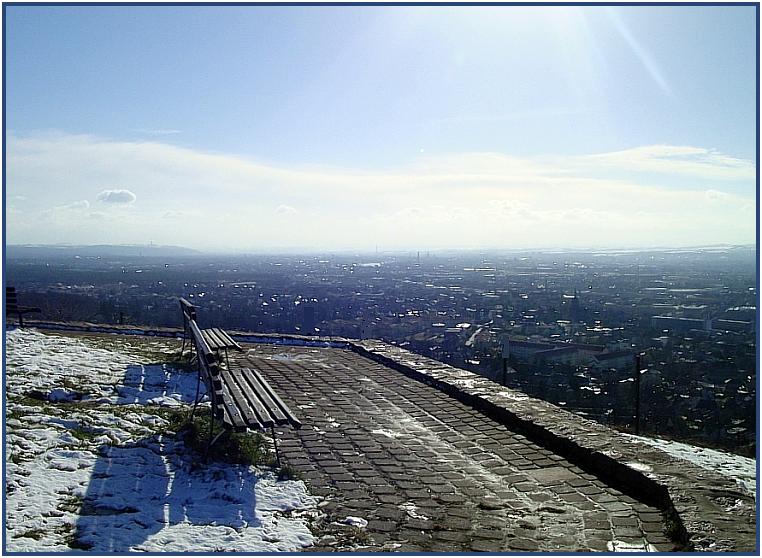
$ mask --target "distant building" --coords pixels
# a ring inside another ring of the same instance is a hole
[[[750,321],[723,319],[718,319],[713,321],[713,329],[723,331],[730,331],[740,333],[749,333],[753,332],[755,328],[755,324]]]
[[[589,362],[591,357],[604,351],[606,347],[599,345],[593,345],[577,343],[560,343],[515,340],[506,338],[503,342],[503,358],[514,358],[521,361],[548,362],[579,365]]]
[[[618,351],[614,352],[606,352],[595,355],[592,358],[594,367],[605,369],[622,369],[634,366],[635,362],[635,356],[632,352],[624,351]]]
[[[660,329],[666,329],[674,331],[684,332],[692,330],[697,330],[710,331],[712,328],[712,319],[706,319],[690,318],[667,316],[652,316],[651,321],[652,327]]]

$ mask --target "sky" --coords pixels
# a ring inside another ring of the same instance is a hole
[[[756,238],[756,8],[752,6],[467,6],[463,7],[301,6],[5,6],[6,244],[163,244],[213,251],[476,248],[480,249],[648,247],[754,243]]]

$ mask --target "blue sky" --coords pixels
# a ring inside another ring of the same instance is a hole
[[[250,250],[273,246],[320,248],[556,247],[659,245],[755,241],[755,7],[180,7],[6,6],[7,234],[8,242],[152,242]],[[219,243],[178,236],[178,222],[202,216]]]

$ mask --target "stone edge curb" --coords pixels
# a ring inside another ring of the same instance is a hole
[[[645,446],[622,434],[546,402],[505,387],[479,375],[415,354],[396,346],[373,340],[351,342],[351,350],[361,355],[439,389],[511,427],[536,442],[559,454],[618,489],[645,503],[655,505],[665,512],[671,537],[687,550],[713,551],[719,542],[722,549],[757,554],[756,520],[743,520],[744,515],[756,517],[756,504],[752,498],[739,491],[735,483],[724,477],[673,457],[658,449]],[[722,498],[735,498],[738,510],[725,510]]]

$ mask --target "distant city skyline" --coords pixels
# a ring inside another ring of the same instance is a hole
[[[469,6],[465,7],[191,6],[30,6],[4,6],[6,22],[6,244],[142,244],[179,245],[202,250],[249,251],[296,248],[318,250],[380,250],[662,247],[755,243],[756,237],[756,6]]]

